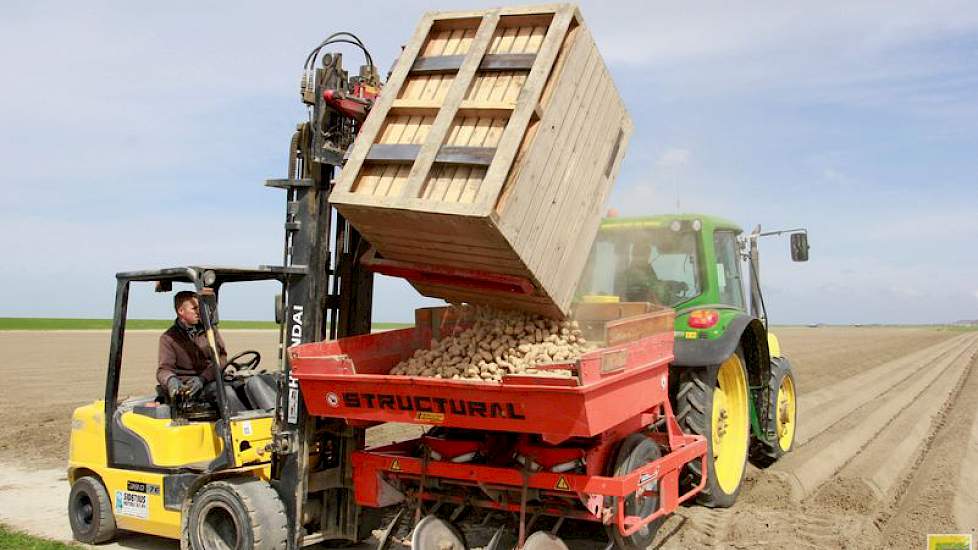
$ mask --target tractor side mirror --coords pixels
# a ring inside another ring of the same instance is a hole
[[[792,260],[796,262],[804,262],[809,260],[809,247],[807,239],[807,233],[794,233],[790,235],[790,248]]]

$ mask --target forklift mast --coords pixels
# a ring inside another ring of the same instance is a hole
[[[368,65],[352,79],[343,68],[341,54],[324,54],[321,68],[312,68],[308,60],[300,92],[311,118],[299,124],[290,144],[287,179],[267,180],[266,186],[283,189],[287,195],[283,265],[303,270],[304,274],[287,282],[280,302],[282,369],[273,435],[272,482],[285,503],[289,526],[288,549],[296,549],[323,541],[359,541],[371,533],[361,533],[360,512],[353,499],[350,453],[364,446],[364,430],[347,427],[342,421],[309,416],[285,350],[292,345],[369,333],[371,325],[373,274],[361,267],[359,259],[370,246],[331,205],[329,199],[334,174],[343,162],[343,153],[352,142],[380,86],[368,54]],[[309,55],[314,66],[319,48]]]

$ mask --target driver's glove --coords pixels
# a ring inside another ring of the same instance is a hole
[[[179,392],[181,391],[182,385],[179,379],[175,376],[171,376],[166,383],[166,389],[171,399],[176,397]]]
[[[204,383],[202,379],[198,376],[194,376],[186,380],[183,384],[183,390],[188,396],[193,397],[203,389]]]

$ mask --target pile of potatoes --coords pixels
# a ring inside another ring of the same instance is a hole
[[[595,348],[584,339],[576,321],[560,321],[520,312],[470,307],[458,312],[459,317],[475,320],[468,329],[456,327],[452,335],[435,342],[430,349],[417,349],[412,357],[401,362],[390,371],[394,375],[420,376],[447,379],[460,379],[498,381],[506,374],[530,374],[544,376],[570,377],[573,373],[567,369],[543,369],[543,365],[576,360],[581,354]]]

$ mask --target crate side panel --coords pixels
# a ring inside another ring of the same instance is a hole
[[[424,296],[443,299],[452,303],[473,303],[491,306],[502,309],[516,309],[550,317],[563,317],[562,312],[545,293],[527,295],[480,292],[475,292],[462,288],[450,286],[426,285],[412,283],[415,289]]]
[[[617,173],[618,166],[630,133],[630,122],[609,74],[587,29],[580,27],[566,64],[555,78],[540,127],[529,147],[525,163],[517,172],[509,195],[499,204],[502,230],[518,253],[527,260],[530,269],[564,309],[568,307],[600,218],[602,206]]]
[[[386,236],[411,237],[417,235],[419,239],[436,242],[442,242],[481,247],[508,249],[509,245],[499,232],[484,218],[436,213],[400,210],[389,208],[378,208],[372,205],[336,204],[337,210],[363,234],[373,233],[381,238],[370,241],[374,245]]]
[[[446,249],[435,243],[414,242],[404,245],[390,241],[385,241],[383,246],[378,247],[378,250],[385,259],[422,264],[433,264],[439,266],[491,273],[525,277],[525,268],[518,258],[501,250],[492,251],[491,255],[482,255],[475,251],[469,251],[461,253]]]
[[[580,223],[597,215],[612,181],[605,173],[608,158],[613,148],[618,146],[619,134],[622,128],[624,111],[614,92],[613,84],[595,50],[595,63],[591,71],[589,87],[598,93],[575,95],[573,104],[580,115],[569,118],[564,135],[559,140],[564,150],[546,167],[547,179],[538,185],[542,191],[530,205],[533,216],[525,218],[521,236],[525,253],[536,260],[535,270],[545,279],[559,273],[568,272],[567,266],[554,265],[553,248],[564,250],[569,243],[578,243]],[[589,239],[581,244],[586,249],[594,236]]]
[[[563,294],[557,295],[563,304],[571,301],[579,279],[584,269],[591,244],[597,234],[607,198],[611,188],[610,183],[601,187],[601,192],[578,194],[575,198],[579,203],[577,210],[590,213],[574,220],[563,234],[555,234],[560,239],[553,239],[545,253],[546,261],[555,271],[550,275],[558,278],[553,287],[562,289]],[[611,173],[607,177],[602,173],[593,174],[592,177],[598,179],[605,177],[613,183],[616,179],[632,130],[631,122],[623,108],[620,115],[622,122],[618,135],[608,133],[608,139],[605,143],[605,150],[613,156]]]
[[[593,141],[601,122],[603,96],[609,89],[596,70],[599,61],[594,54],[587,56],[581,71],[564,75],[578,82],[577,87],[561,86],[553,97],[552,106],[561,108],[548,109],[541,123],[544,131],[539,134],[534,145],[538,153],[526,170],[522,172],[515,187],[525,192],[524,211],[513,210],[506,218],[520,231],[518,237],[513,243],[516,249],[530,256],[539,253],[536,244],[553,232],[560,230],[563,222],[579,213],[566,210],[561,198],[571,188],[579,188],[585,183],[569,172],[568,168],[581,160],[591,160],[592,156],[587,148]],[[534,257],[534,268],[543,270],[546,266],[539,257]]]

